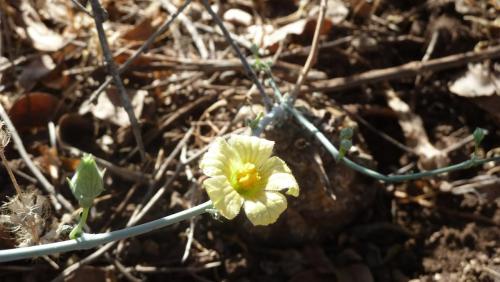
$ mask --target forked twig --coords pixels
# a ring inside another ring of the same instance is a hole
[[[159,35],[163,34],[170,27],[173,22],[184,10],[191,2],[193,0],[186,0],[182,6],[178,8],[177,12],[171,15],[171,17],[164,22],[134,53],[134,54],[127,59],[119,69],[120,74],[127,70],[130,65],[144,52],[149,48]],[[88,104],[93,102],[102,91],[112,82],[113,78],[107,78],[90,96],[83,104]]]
[[[141,135],[141,131],[130,100],[124,85],[120,77],[119,71],[114,61],[107,39],[104,29],[103,24],[105,20],[105,13],[98,0],[90,0],[94,16],[94,20],[98,34],[99,39],[108,70],[118,88],[122,103],[131,123],[132,130],[143,162],[146,158],[146,156],[143,141]]]
[[[71,0],[74,5],[80,10],[86,14],[91,17],[93,17],[92,13],[85,8],[78,0]]]

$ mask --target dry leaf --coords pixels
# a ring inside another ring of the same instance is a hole
[[[469,64],[468,69],[463,75],[455,81],[449,86],[449,90],[453,93],[463,97],[474,97],[491,96],[495,94],[500,95],[500,73],[495,73],[490,71],[488,67],[481,63],[475,64]]]
[[[95,145],[95,127],[92,119],[90,115],[86,116],[82,116],[78,114],[74,113],[69,113],[62,115],[58,122],[57,129],[57,136],[60,141],[72,146],[83,150],[91,153]],[[63,165],[68,165],[70,168],[72,165],[72,161],[66,162],[65,163],[63,158]]]
[[[51,178],[55,180],[59,179],[59,169],[58,169],[61,165],[61,161],[59,158],[57,150],[55,148],[47,146],[48,145],[41,145],[38,149],[41,155],[37,159],[45,173],[48,173],[51,177]]]
[[[125,32],[122,36],[123,39],[133,41],[142,41],[146,40],[154,33],[155,29],[152,23],[154,19],[150,18],[145,18],[137,24],[132,26],[132,27]]]
[[[233,8],[226,11],[223,16],[224,21],[231,22],[229,23],[237,24],[245,26],[247,26],[251,25],[252,21],[252,15],[240,9]]]
[[[249,40],[257,43],[264,48],[268,48],[273,46],[283,40],[289,35],[307,36],[312,39],[314,32],[319,11],[319,7],[313,7],[309,13],[307,19],[298,19],[277,29],[271,25],[256,25],[250,26],[247,30],[250,37]],[[349,12],[342,1],[338,0],[329,0],[328,3],[323,26],[320,32],[321,35],[328,34],[332,27],[345,20]]]
[[[449,87],[450,92],[460,96],[469,98],[473,102],[493,116],[496,122],[500,122],[500,112],[498,111],[500,104],[500,73],[497,71],[492,71],[484,64],[479,63],[475,64],[469,64],[468,69],[462,76],[452,83]]]
[[[19,79],[19,83],[22,88],[26,91],[30,91],[40,79],[48,75],[51,71],[55,69],[56,65],[52,59],[50,55],[43,55],[36,58],[28,65],[24,68],[20,75]]]
[[[108,121],[122,127],[129,126],[130,122],[128,115],[123,107],[120,99],[119,94],[116,90],[111,90],[106,92],[106,94],[101,94],[99,97],[96,105],[92,105],[90,110],[96,118]],[[144,103],[144,99],[147,95],[147,91],[141,90],[137,90],[139,91],[129,93],[130,98],[132,106],[134,110],[135,115],[139,118],[141,116]]]
[[[272,46],[278,43],[284,39],[290,34],[301,35],[303,32],[307,23],[307,19],[302,19],[286,25],[278,29],[274,30],[274,27],[271,25],[253,25],[248,28],[249,39],[254,42],[260,42],[262,47],[267,48]]]
[[[165,19],[164,13],[160,13],[160,9],[161,5],[158,1],[153,1],[144,11],[144,17],[138,23],[134,25],[125,32],[121,37],[126,40],[135,41],[144,41],[148,39],[156,30],[159,26]]]
[[[72,18],[72,5],[71,1],[61,0],[43,0],[45,1],[40,1],[41,7],[37,7],[40,15],[47,20],[53,21],[64,24],[69,24]]]
[[[52,95],[41,92],[33,92],[22,96],[15,101],[9,112],[9,114],[16,128],[21,131],[28,130],[39,127],[45,127],[49,121],[55,118],[59,103],[59,99]]]
[[[28,37],[31,39],[34,48],[40,51],[52,52],[60,49],[66,45],[67,41],[59,34],[49,29],[45,24],[40,21],[36,21],[28,17],[24,17],[25,24],[27,25],[26,29]]]
[[[369,19],[374,12],[376,11],[379,6],[381,2],[381,0],[374,0],[370,1],[362,0],[349,0],[354,15],[360,18]]]
[[[335,25],[340,23],[344,21],[348,15],[349,14],[349,10],[348,9],[345,5],[343,1],[339,0],[328,0],[327,6],[327,10],[325,16],[325,20],[330,22],[331,24]],[[319,6],[318,8],[317,6],[311,10],[311,15],[316,15],[319,11]]]

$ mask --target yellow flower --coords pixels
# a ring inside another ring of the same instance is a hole
[[[270,157],[275,142],[252,136],[232,135],[227,142],[224,138],[217,138],[213,143],[201,161],[200,168],[209,178],[204,181],[203,185],[214,205],[221,215],[228,219],[232,219],[238,215],[242,206],[249,220],[255,225],[267,225],[275,222],[287,206],[286,197],[280,192],[286,190],[286,194],[298,197],[300,188],[290,170],[283,160],[277,157]]]

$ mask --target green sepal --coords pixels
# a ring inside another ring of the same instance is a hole
[[[71,190],[73,194],[78,201],[81,207],[85,208],[89,208],[92,204],[94,199],[101,194],[104,190],[103,180],[104,170],[99,170],[92,155],[86,153],[82,158],[78,167],[75,173],[71,179],[67,179]]]

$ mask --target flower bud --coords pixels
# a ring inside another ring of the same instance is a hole
[[[80,206],[86,208],[90,208],[92,204],[94,199],[104,191],[103,182],[103,178],[104,170],[100,171],[95,162],[93,156],[89,154],[85,154],[82,158],[78,167],[75,173],[72,178],[67,180],[75,198],[79,201]]]

